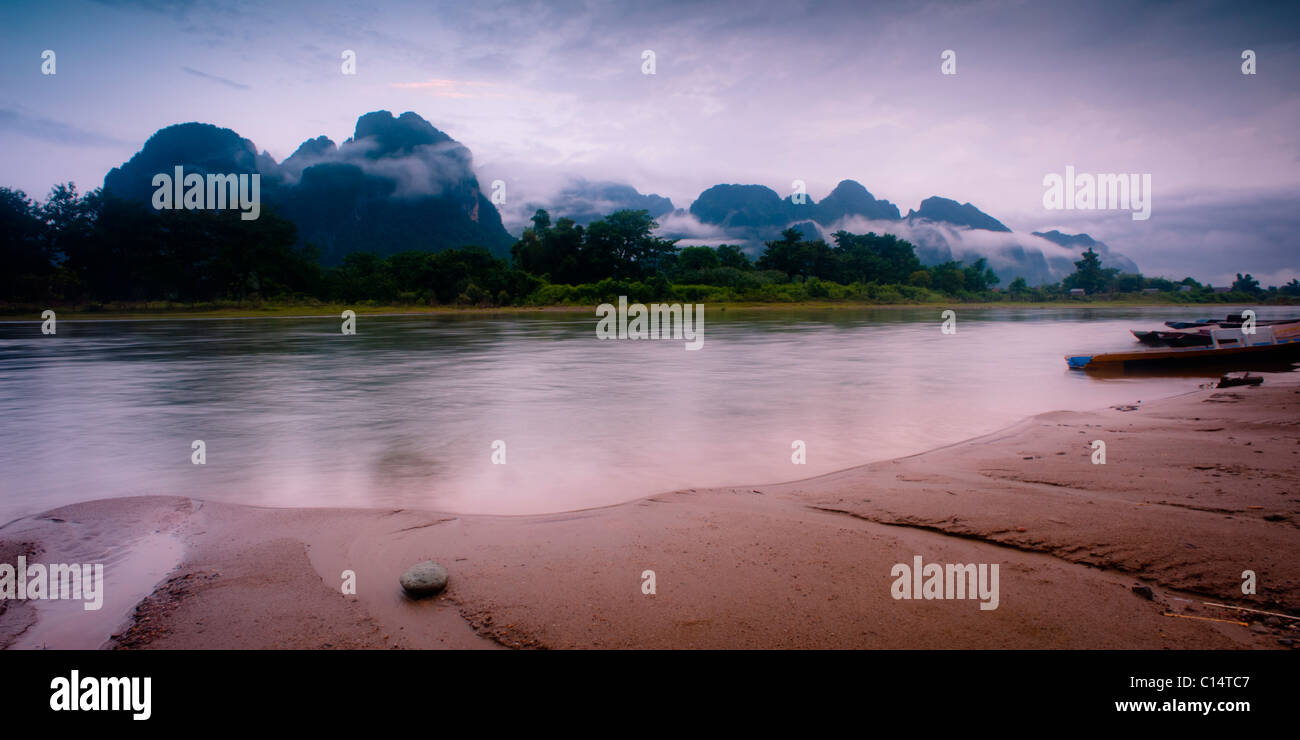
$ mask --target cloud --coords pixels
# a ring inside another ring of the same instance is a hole
[[[1251,272],[1258,277],[1265,275],[1282,283],[1300,274],[1300,214],[1295,207],[1300,198],[1300,190],[1280,193],[1271,190],[1250,192],[1204,192],[1161,204],[1151,217],[1157,226],[1142,238],[1140,255],[1147,273],[1181,278],[1189,275],[1216,285],[1229,284],[1237,272]]]
[[[679,239],[678,246],[715,246],[726,243],[735,244],[745,241],[728,234],[727,230],[718,225],[705,223],[684,209],[678,209],[658,219],[660,225],[659,234],[667,237]]]
[[[98,4],[117,9],[124,9],[128,8],[163,14],[175,14],[181,17],[195,7],[197,0],[93,0]]]
[[[236,89],[249,90],[250,86],[227,79],[223,77],[212,75],[186,66],[182,67],[183,71],[191,75],[214,81],[219,83]]]
[[[471,152],[461,144],[448,138],[421,118],[408,113],[396,119],[385,111],[362,116],[362,122],[373,116],[374,128],[360,138],[350,138],[337,147],[323,137],[310,141],[279,165],[279,172],[288,184],[299,184],[306,169],[323,164],[355,166],[367,175],[391,181],[394,195],[403,198],[437,196],[448,190],[464,187],[474,176]],[[311,172],[317,184],[348,179],[344,171],[322,169]],[[359,120],[357,132],[363,131]]]
[[[1031,285],[1058,281],[1073,271],[1080,250],[1063,247],[1043,238],[1028,234],[965,228],[946,223],[926,220],[878,221],[851,215],[827,227],[818,227],[823,237],[829,242],[836,231],[842,230],[857,234],[872,232],[879,234],[892,234],[913,243],[923,264],[933,264],[952,260],[969,264],[982,257],[999,276],[1004,286],[1017,277],[1024,277]]]
[[[463,88],[473,88],[494,87],[491,83],[471,81],[440,79],[431,79],[426,81],[403,83],[390,83],[389,87],[401,89],[415,89],[428,90],[433,97],[450,98],[460,98],[481,97],[489,94],[500,98],[500,94],[484,92],[468,92]]]
[[[395,182],[395,195],[402,197],[412,197],[436,195],[463,182],[474,174],[469,166],[469,151],[457,143],[439,143],[415,147],[411,153],[399,156],[385,156],[372,159],[365,154],[374,147],[371,141],[363,140],[340,148],[343,161],[357,165],[369,175],[386,178]]]
[[[913,244],[922,263],[931,265],[952,260],[969,264],[982,257],[998,275],[1004,286],[1019,276],[1034,285],[1058,281],[1073,271],[1080,249],[1067,248],[1031,234],[973,229],[927,220],[874,220],[859,216],[849,216],[825,226],[809,221],[798,222],[807,239],[820,238],[833,245],[833,235],[841,230],[856,234],[892,234]],[[757,258],[765,248],[764,242],[775,238],[780,229],[728,228],[702,222],[686,210],[680,209],[659,219],[659,236],[677,238],[679,246],[715,246],[726,243],[742,247],[753,258]],[[1104,254],[1110,254],[1103,244],[1099,249]],[[810,234],[805,229],[810,225],[816,232]]]
[[[80,128],[49,119],[31,116],[12,109],[0,109],[0,130],[6,130],[22,135],[67,146],[94,148],[113,148],[128,147],[132,144],[121,139]]]

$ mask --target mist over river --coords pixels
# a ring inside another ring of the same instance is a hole
[[[1163,320],[1224,316],[1233,306],[1134,308],[963,308],[958,305],[956,334],[941,334],[940,307],[720,310],[706,306],[703,348],[686,352],[682,340],[598,340],[594,311],[359,317],[355,336],[341,335],[339,318],[92,321],[59,320],[56,336],[42,336],[39,321],[0,322],[0,522],[85,499],[153,494],[178,495],[265,506],[421,507],[468,513],[522,514],[613,504],[675,488],[759,484],[808,477],[859,464],[915,453],[997,430],[1032,414],[1059,409],[1081,410],[1166,396],[1195,388],[1205,377],[1150,376],[1099,378],[1067,369],[1063,354],[1134,348],[1129,329],[1157,327]],[[793,440],[806,443],[807,465],[791,463]],[[206,444],[206,465],[191,464],[193,440]],[[492,464],[493,442],[505,442],[506,465]],[[1286,308],[1258,310],[1261,318],[1290,314]]]

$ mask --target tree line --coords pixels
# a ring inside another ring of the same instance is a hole
[[[625,295],[635,300],[750,301],[853,300],[881,303],[928,302],[947,300],[1058,300],[1080,287],[1088,295],[1120,295],[1152,288],[1187,301],[1300,295],[1298,281],[1265,292],[1251,275],[1239,275],[1227,297],[1189,278],[1178,283],[1105,269],[1092,249],[1083,254],[1074,273],[1056,285],[1029,287],[1021,277],[995,293],[1001,281],[984,259],[922,266],[911,243],[891,235],[835,233],[829,243],[788,228],[753,261],[739,246],[682,246],[653,234],[658,225],[646,211],[622,210],[584,226],[539,209],[506,260],[475,246],[432,252],[407,251],[382,258],[370,252],[349,253],[338,266],[323,267],[313,245],[299,245],[296,226],[267,207],[256,220],[244,221],[233,211],[159,210],[97,190],[81,195],[71,183],[54,187],[46,202],[37,203],[18,190],[0,187],[0,303],[15,305],[72,305],[155,302],[194,303],[263,301],[496,306],[600,303]]]

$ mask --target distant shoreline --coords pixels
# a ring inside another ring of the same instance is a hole
[[[236,305],[205,307],[162,306],[146,305],[107,308],[49,306],[61,320],[94,321],[169,319],[317,318],[337,318],[345,310],[353,310],[360,316],[475,315],[489,316],[495,314],[514,315],[544,313],[593,314],[596,305],[498,306],[500,307],[336,304],[303,304]],[[1230,303],[1187,303],[1137,300],[1070,300],[1035,302],[950,301],[915,303],[873,303],[853,301],[751,302],[704,302],[707,309],[715,311],[831,310],[946,308],[956,307],[980,309],[999,308],[1092,310],[1102,308],[1143,308],[1200,309],[1199,315],[1218,316],[1222,311],[1239,305],[1272,306],[1282,307],[1300,305],[1292,302]],[[41,309],[17,309],[0,307],[0,323],[41,322]]]

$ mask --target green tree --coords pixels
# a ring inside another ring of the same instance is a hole
[[[759,258],[756,265],[759,270],[772,270],[782,272],[789,278],[799,277],[803,278],[816,277],[829,279],[833,270],[835,258],[829,246],[821,239],[811,242],[804,241],[801,230],[789,228],[782,232],[782,238],[766,243],[764,253]]]
[[[620,210],[590,224],[586,229],[586,237],[583,250],[584,265],[590,272],[587,278],[592,280],[608,276],[617,279],[639,279],[666,270],[676,250],[675,241],[657,238],[652,233],[659,224],[644,210]]]
[[[719,261],[723,267],[728,267],[740,270],[752,270],[753,266],[748,257],[740,248],[730,245],[723,244],[719,246],[716,251]]]
[[[1121,273],[1116,276],[1114,282],[1116,291],[1120,293],[1136,293],[1141,291],[1146,285],[1146,280],[1142,275],[1130,273]]]
[[[940,291],[948,295],[957,296],[965,289],[966,274],[958,262],[950,261],[930,267],[932,285]]]
[[[1237,273],[1236,278],[1231,287],[1231,292],[1240,292],[1252,294],[1257,294],[1261,292],[1259,281],[1249,274],[1244,275]]]
[[[986,292],[1001,281],[992,269],[988,267],[986,258],[980,257],[972,264],[963,268],[965,290],[972,292]]]
[[[689,246],[681,249],[677,255],[677,268],[681,271],[692,271],[716,268],[722,265],[717,251],[707,246]]]
[[[23,191],[0,187],[0,266],[0,300],[36,301],[48,296],[48,279],[55,269],[51,258],[46,249],[45,226],[41,218],[39,206],[29,199]]]
[[[1108,286],[1118,272],[1115,268],[1102,269],[1100,258],[1093,249],[1089,247],[1082,255],[1081,260],[1075,262],[1076,270],[1072,275],[1066,277],[1062,282],[1064,289],[1068,290],[1078,288],[1084,289],[1086,293],[1091,294],[1101,291]]]
[[[583,227],[576,225],[572,219],[562,217],[552,228],[549,214],[544,210],[538,210],[532,219],[533,227],[525,230],[521,238],[512,248],[512,256],[515,266],[529,273],[548,277],[554,283],[573,284],[582,282],[589,277],[590,270],[585,269],[583,251],[585,236]]]
[[[878,235],[873,232],[863,235],[854,235],[842,230],[833,235],[836,245],[834,255],[836,263],[833,275],[825,276],[845,284],[856,282],[866,283],[871,282],[898,284],[906,283],[922,267],[912,244],[891,234]]]
[[[763,254],[759,256],[756,265],[759,270],[773,270],[785,273],[788,277],[804,273],[806,269],[801,260],[800,246],[802,239],[802,234],[798,229],[788,228],[782,232],[782,237],[777,240],[766,242]]]

